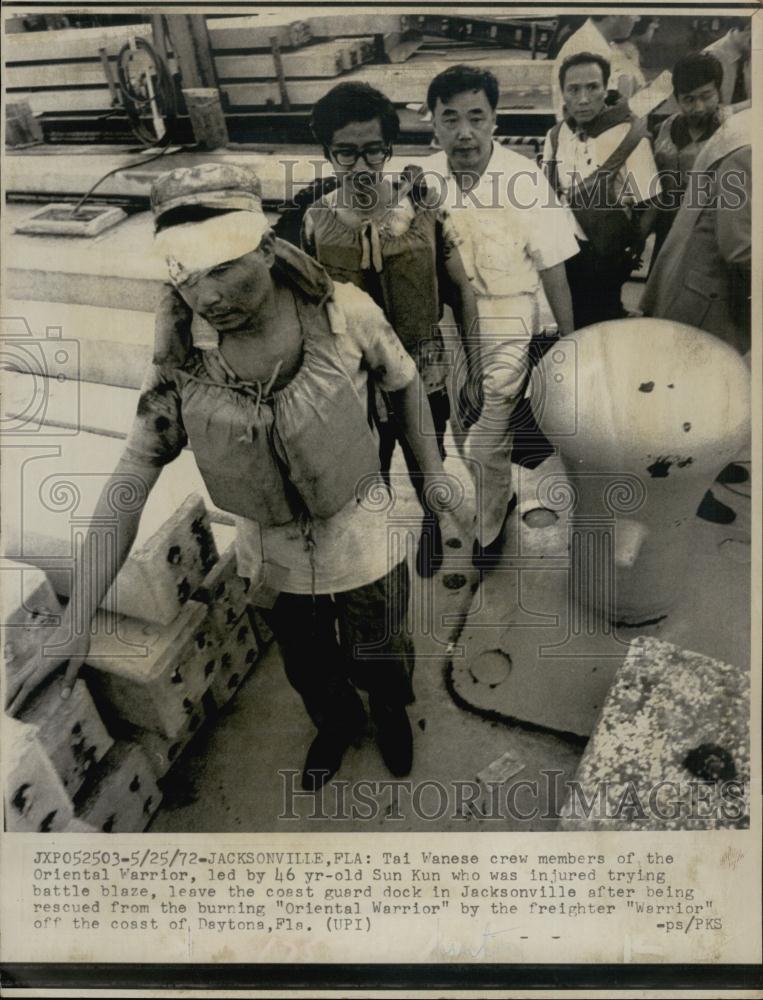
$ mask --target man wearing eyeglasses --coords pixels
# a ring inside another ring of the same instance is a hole
[[[311,125],[338,180],[337,188],[317,201],[304,215],[301,246],[322,264],[335,281],[352,283],[367,292],[382,309],[416,364],[428,398],[439,452],[444,458],[443,440],[450,411],[442,337],[438,327],[443,299],[451,304],[464,329],[469,329],[477,316],[475,298],[457,250],[457,240],[446,213],[427,205],[426,191],[416,185],[412,171],[399,178],[384,170],[399,130],[399,120],[393,104],[379,91],[365,83],[345,82],[334,87],[314,106]],[[431,576],[442,564],[442,546],[438,521],[429,508],[423,490],[423,476],[387,397],[376,396],[382,474],[387,478],[396,441],[400,441],[411,478],[425,513],[416,564],[420,576]]]

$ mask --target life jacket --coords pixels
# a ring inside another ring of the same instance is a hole
[[[357,484],[379,469],[378,445],[368,421],[368,402],[360,396],[342,358],[324,305],[332,287],[326,275],[305,254],[277,240],[277,255],[272,274],[275,281],[290,283],[303,335],[303,358],[299,370],[283,388],[273,391],[268,384],[238,380],[218,351],[201,351],[187,345],[185,360],[173,371],[180,395],[182,419],[199,469],[213,502],[222,509],[269,526],[289,523],[306,515],[320,519],[330,518],[356,496]],[[313,287],[310,281],[319,270],[324,280]],[[177,342],[170,356],[177,362],[179,353]]]
[[[440,316],[436,228],[437,213],[413,200],[415,214],[407,229],[398,235],[388,231],[385,225],[370,219],[358,228],[351,228],[338,218],[331,204],[325,201],[318,202],[309,209],[314,226],[313,236],[317,259],[334,280],[353,284],[365,290],[375,298],[409,354],[418,361],[419,343],[438,339],[437,326]]]
[[[596,171],[572,186],[565,194],[560,183],[557,154],[562,121],[550,129],[551,157],[544,165],[549,182],[559,196],[564,196],[596,255],[611,261],[616,261],[627,256],[627,249],[631,244],[634,234],[633,222],[626,207],[618,205],[613,188],[617,174],[638,145],[647,135],[645,122],[633,115],[625,101],[620,100],[614,105],[605,109],[587,131],[590,136],[594,137],[623,122],[628,122],[631,126],[622,141]],[[573,124],[568,120],[567,125],[573,129]]]

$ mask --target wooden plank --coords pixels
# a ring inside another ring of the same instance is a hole
[[[69,29],[6,35],[4,39],[4,57],[6,62],[54,62],[65,59],[98,59],[99,48],[105,48],[110,56],[116,56],[123,45],[132,37],[152,38],[151,24],[135,24],[113,27],[102,27],[83,29]]]
[[[180,70],[183,86],[187,88],[212,88],[217,86],[217,76],[211,49],[211,45],[203,15],[167,14],[165,19],[173,50]]]
[[[336,13],[317,15],[309,18],[308,23],[312,38],[325,38],[344,37],[373,34],[385,34],[405,31],[414,26],[413,19],[401,14],[385,13],[369,10],[355,13]]]
[[[6,84],[9,88],[47,87],[56,88],[67,86],[79,86],[106,85],[106,80],[103,68],[99,60],[65,63],[45,63],[25,65],[12,65],[6,66],[5,76]]]
[[[111,110],[112,106],[110,92],[104,81],[104,86],[90,89],[74,90],[48,90],[36,91],[24,90],[13,92],[19,96],[11,99],[17,99],[21,97],[28,102],[35,114],[66,112]],[[9,97],[12,92],[8,91]]]
[[[373,65],[360,67],[345,75],[343,79],[366,82],[379,89],[394,103],[424,102],[429,82],[436,74],[452,65],[452,61],[418,59],[414,58],[403,66],[383,66]],[[498,79],[501,95],[499,106],[506,107],[513,103],[525,104],[550,90],[553,65],[549,62],[509,58],[493,61],[490,67]],[[224,87],[232,107],[257,106],[279,103],[277,84],[265,82],[240,84],[228,84]],[[293,105],[311,105],[333,87],[331,80],[299,80],[290,83],[289,94]]]
[[[231,18],[207,17],[207,27],[213,49],[238,49],[251,48],[270,49],[270,39],[274,37],[281,48],[295,48],[307,44],[312,37],[308,23],[304,20],[293,19],[284,13],[268,13]]]
[[[475,60],[485,63],[497,76],[501,93],[499,107],[539,107],[549,100],[553,63],[547,60],[529,60],[492,50],[481,50],[474,56]],[[403,65],[365,65],[356,67],[345,74],[344,79],[367,82],[381,90],[395,103],[423,102],[430,81],[435,75],[453,64],[453,59],[430,55],[415,55]],[[112,105],[109,91],[104,82],[104,87],[85,90],[16,91],[18,98],[29,100],[34,113],[107,109]],[[256,107],[281,104],[277,81],[273,79],[248,83],[228,84],[222,88],[228,95],[232,107]],[[289,85],[289,97],[293,105],[311,105],[333,86],[333,78],[297,79]],[[250,76],[251,72],[247,67],[248,56],[217,56],[220,73],[227,77],[234,75]],[[272,63],[272,56],[264,57]]]
[[[280,55],[286,79],[298,77],[334,77],[372,59],[374,54],[373,38],[367,37],[355,39],[340,39],[314,45],[292,52],[285,52]],[[272,54],[252,53],[253,54],[231,56],[217,55],[215,60],[218,74],[222,81],[232,78],[256,79],[271,79],[276,76]]]

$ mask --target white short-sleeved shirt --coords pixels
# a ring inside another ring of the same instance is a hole
[[[574,233],[574,221],[569,210],[561,205],[541,169],[529,158],[494,143],[492,154],[485,171],[476,186],[465,194],[460,191],[450,171],[445,152],[437,153],[426,162],[427,183],[442,184],[442,194],[460,241],[459,248],[467,275],[477,296],[498,296],[535,295],[539,287],[539,272],[558,265],[576,254],[579,249]]]
[[[354,589],[376,581],[393,569],[388,556],[389,521],[386,505],[352,499],[331,518],[311,521],[315,575],[314,592],[326,594]],[[416,376],[416,367],[379,308],[367,294],[351,285],[335,283],[333,297],[326,305],[330,326],[337,339],[340,354],[360,398],[365,398],[368,374],[372,372],[382,389],[392,392],[405,388]],[[254,520],[236,516],[238,573],[255,581],[262,580],[266,565],[275,566],[287,571],[286,576],[278,574],[278,589],[291,593],[310,594],[313,589],[313,570],[303,534],[297,522],[267,527]],[[144,381],[139,408],[127,444],[127,455],[138,461],[161,466],[174,459],[187,442],[178,392],[171,367],[152,365]]]
[[[559,186],[564,197],[569,191],[574,179],[584,180],[598,170],[621,143],[630,129],[630,124],[626,122],[614,126],[596,137],[590,137],[584,132],[575,132],[566,122],[561,125],[556,156]],[[634,206],[656,197],[660,191],[660,179],[649,139],[644,137],[627,159],[614,179],[613,188],[614,196],[622,201],[623,206]],[[552,158],[552,147],[549,133],[544,144],[543,160],[548,163]],[[576,232],[579,239],[586,239],[576,222]]]

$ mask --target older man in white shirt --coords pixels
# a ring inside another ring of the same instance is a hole
[[[529,369],[528,349],[532,336],[539,332],[539,294],[544,291],[561,336],[573,330],[572,306],[564,262],[578,251],[571,215],[559,202],[535,161],[493,143],[499,87],[492,72],[459,64],[436,76],[429,86],[427,101],[433,116],[435,134],[442,150],[428,161],[428,178],[437,180],[460,241],[461,258],[476,295],[480,326],[478,339],[472,338],[471,356],[482,396],[481,413],[468,433],[465,452],[477,485],[478,517],[478,547],[492,555],[501,542],[503,524],[514,503],[510,458],[512,447],[511,417],[524,391]]]

